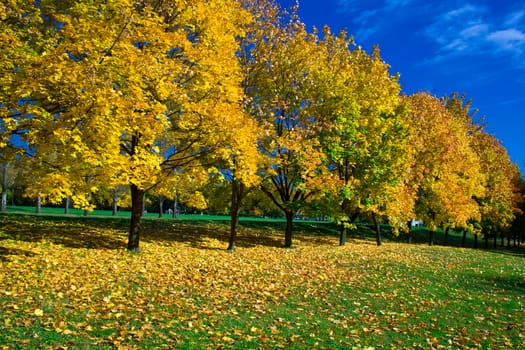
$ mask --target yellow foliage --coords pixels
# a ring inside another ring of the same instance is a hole
[[[67,2],[50,0],[33,5],[15,4],[1,7],[0,17],[12,17],[12,22],[1,21],[1,37],[13,44],[0,49],[0,71],[6,75],[0,84],[1,91],[11,92],[1,103],[3,109],[11,105],[22,117],[6,120],[4,133],[17,128],[29,130],[23,137],[31,151],[30,164],[34,181],[28,184],[33,194],[40,193],[47,200],[57,202],[69,195],[76,196],[75,203],[84,208],[90,208],[85,196],[104,185],[128,184],[146,190],[167,182],[187,167],[205,166],[211,160],[229,158],[230,151],[242,153],[245,159],[237,158],[247,182],[254,183],[256,170],[251,160],[256,152],[254,123],[246,120],[243,110],[242,76],[237,56],[238,39],[244,32],[243,28],[251,19],[236,0],[201,0],[190,3],[174,0],[159,2],[127,0],[113,0],[102,3],[92,2]],[[7,145],[2,133],[0,145]],[[193,203],[202,207],[202,200]],[[21,21],[23,25],[9,25]]]
[[[480,159],[468,137],[468,126],[465,121],[455,117],[437,98],[425,93],[419,93],[406,98],[410,105],[410,111],[408,121],[411,128],[411,144],[414,148],[415,161],[414,166],[411,170],[412,182],[418,193],[418,201],[416,207],[416,216],[432,228],[444,225],[452,224],[459,227],[467,227],[470,220],[480,220],[480,210],[475,198],[481,198],[484,193],[485,176],[480,167]]]

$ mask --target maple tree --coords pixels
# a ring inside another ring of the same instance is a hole
[[[142,202],[145,191],[190,166],[198,166],[206,156],[209,163],[218,157],[225,141],[238,136],[229,126],[230,122],[242,117],[241,104],[242,92],[240,88],[241,74],[235,53],[237,48],[236,36],[243,34],[240,25],[250,17],[241,10],[237,2],[229,0],[199,1],[190,4],[177,1],[135,1],[113,0],[102,4],[81,2],[41,1],[31,7],[32,15],[21,10],[20,14],[28,17],[27,29],[43,39],[34,46],[27,42],[33,54],[28,60],[15,60],[10,89],[27,133],[23,135],[34,162],[48,165],[42,170],[50,180],[51,192],[57,201],[69,195],[78,195],[75,205],[86,203],[80,200],[103,184],[111,187],[120,184],[130,184],[132,208],[128,250],[138,250]],[[84,181],[87,175],[92,181]]]
[[[427,93],[418,93],[407,97],[410,108],[408,119],[411,130],[411,137],[410,142],[415,149],[415,156],[414,165],[411,171],[412,180],[417,196],[415,207],[415,213],[417,218],[423,221],[430,230],[429,244],[433,244],[433,234],[438,227],[470,227],[471,220],[480,220],[480,212],[476,198],[483,196],[485,179],[480,167],[479,157],[472,147],[467,125],[452,114],[439,99]]]
[[[312,103],[312,88],[314,83],[310,77],[310,72],[319,66],[317,41],[317,36],[306,31],[304,24],[300,22],[293,9],[291,13],[283,17],[266,35],[263,40],[258,40],[253,49],[257,51],[253,57],[253,72],[255,84],[252,95],[253,107],[263,132],[259,139],[259,147],[266,158],[261,188],[282,212],[286,219],[284,247],[291,247],[293,235],[293,219],[300,209],[321,192],[325,170],[324,159],[318,136],[319,124],[318,116],[310,115],[308,106]]]
[[[64,201],[87,211],[94,209],[97,194],[122,185],[129,185],[132,216],[128,238],[128,250],[137,250],[146,191],[162,202],[163,197],[202,209],[208,205],[203,185],[220,173],[231,187],[230,205],[231,223],[229,248],[233,250],[242,202],[250,190],[259,186],[286,217],[285,246],[291,246],[293,216],[313,212],[334,217],[342,224],[340,244],[345,242],[345,229],[358,214],[376,222],[377,244],[381,243],[379,223],[386,216],[395,232],[414,216],[423,220],[434,231],[438,226],[465,228],[477,233],[481,227],[486,237],[506,229],[519,211],[521,176],[502,145],[471,118],[470,102],[456,94],[440,100],[423,92],[400,99],[398,77],[391,74],[377,47],[369,54],[354,45],[353,39],[343,32],[333,35],[328,27],[308,32],[297,16],[297,7],[285,12],[275,2],[263,0],[200,0],[195,2],[111,0],[103,3],[44,0],[32,3],[9,1],[0,6],[0,38],[11,45],[0,45],[0,71],[4,77],[0,83],[0,161],[4,166],[14,164],[25,172],[26,194],[40,201],[58,204]],[[3,199],[8,187],[2,182]]]
[[[521,175],[517,166],[511,162],[506,150],[497,138],[486,131],[483,124],[483,120],[478,121],[474,118],[478,110],[472,109],[472,100],[467,100],[466,96],[455,93],[441,98],[442,102],[458,121],[467,126],[470,143],[479,158],[480,170],[485,177],[483,195],[476,198],[479,205],[481,217],[478,222],[484,235],[486,244],[488,238],[491,234],[495,239],[498,232],[502,235],[510,226],[516,215],[521,212],[518,207],[523,200],[520,190],[520,183]]]
[[[377,223],[377,216],[387,215],[387,209],[398,200],[391,192],[404,177],[406,158],[409,153],[406,149],[406,129],[400,116],[403,110],[399,96],[400,88],[397,76],[393,76],[388,72],[389,66],[381,58],[378,47],[370,54],[355,46],[352,39],[344,31],[334,36],[326,26],[319,45],[323,56],[323,64],[316,73],[315,85],[316,93],[314,109],[318,115],[323,116],[322,146],[329,160],[329,166],[335,175],[331,182],[331,200],[337,204],[330,209],[341,224],[340,244],[344,246],[346,239],[346,227],[358,214],[371,216]],[[381,243],[379,230],[377,230],[377,244]]]
[[[258,138],[265,132],[257,120],[258,94],[253,92],[259,89],[259,74],[261,67],[260,57],[266,54],[260,44],[271,36],[279,22],[280,7],[274,2],[263,0],[242,0],[242,5],[252,16],[253,20],[244,25],[245,36],[239,39],[238,57],[243,76],[242,85],[244,96],[244,113],[246,117],[231,126],[237,130],[245,137],[241,138],[231,138],[229,146],[229,154],[221,165],[221,173],[231,186],[230,209],[230,235],[227,250],[231,251],[235,250],[235,242],[237,234],[242,203],[246,196],[260,184],[261,178],[258,173],[262,161],[261,154],[257,147]]]

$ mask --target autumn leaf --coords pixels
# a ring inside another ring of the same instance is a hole
[[[34,315],[40,317],[44,315],[44,313],[42,309],[35,309],[34,311]]]

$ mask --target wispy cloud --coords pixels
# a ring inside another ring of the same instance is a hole
[[[426,63],[447,60],[463,56],[494,55],[510,57],[514,64],[525,68],[525,60],[521,56],[525,51],[525,9],[512,10],[498,3],[498,8],[491,8],[478,2],[462,2],[457,6],[458,2],[453,0],[445,0],[429,5],[427,1],[421,0],[370,0],[366,1],[350,0],[337,0],[338,12],[348,17],[352,24],[351,30],[359,42],[386,35],[386,30],[392,30],[392,23],[402,26],[408,23],[419,27],[414,28],[416,35],[428,42],[430,47],[435,47],[432,57],[428,57]]]
[[[505,26],[507,26],[511,27],[516,26],[522,24],[525,19],[525,10],[521,10],[519,11],[513,12],[508,15],[504,23]]]
[[[488,8],[467,3],[462,6],[436,15],[430,25],[422,30],[423,34],[437,45],[438,49],[432,61],[442,61],[448,58],[466,55],[470,56],[483,55],[508,55],[515,58],[525,50],[525,32],[519,28],[525,27],[525,11],[512,12],[502,16],[495,16]],[[522,64],[515,59],[516,64]]]
[[[351,17],[352,21],[356,27],[352,28],[356,36],[362,40],[366,39],[381,31],[385,25],[406,13],[403,9],[419,0],[369,0],[365,2],[357,0],[337,0],[337,9],[338,13]]]
[[[493,42],[502,49],[514,51],[521,53],[523,47],[525,43],[525,33],[522,32],[516,29],[508,29],[504,30],[500,30],[492,32],[487,36],[488,40]]]
[[[432,41],[433,41],[440,47],[439,54],[442,55],[448,53],[465,51],[471,49],[473,44],[478,43],[478,38],[485,36],[488,30],[487,25],[483,23],[482,16],[486,10],[482,7],[476,7],[466,3],[464,6],[450,10],[435,17],[431,24],[422,30],[423,34]]]

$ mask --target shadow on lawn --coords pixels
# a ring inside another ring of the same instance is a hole
[[[491,273],[478,274],[470,272],[464,272],[459,276],[458,280],[462,288],[472,291],[472,293],[478,293],[480,292],[497,295],[504,295],[507,297],[514,295],[522,296],[525,292],[525,281],[521,276],[517,275],[507,276],[509,275],[499,275]],[[504,293],[501,292],[503,289]]]
[[[110,249],[121,249],[126,247],[129,227],[129,218],[101,217],[88,217],[48,215],[14,214],[0,214],[0,241],[7,239],[30,242],[48,241],[54,244],[59,244],[73,248]],[[218,249],[209,245],[209,238],[224,242],[224,250],[228,246],[230,223],[226,220],[178,220],[145,218],[142,222],[141,242],[153,242],[157,241],[178,242],[204,249]],[[246,248],[259,246],[282,247],[284,242],[284,221],[257,221],[243,220],[240,225],[236,241],[236,246]],[[302,242],[321,245],[326,244],[333,244],[333,234],[338,231],[334,224],[326,222],[296,222],[294,226],[294,236]]]
[[[54,215],[11,214],[0,214],[0,241],[7,239],[35,242],[43,240],[73,248],[113,249],[126,248],[130,219],[123,217],[91,216],[86,217]],[[224,242],[224,250],[228,246],[229,234],[229,220],[197,220],[145,218],[142,222],[141,242],[168,241],[178,242],[205,249],[218,249],[210,246],[209,238]],[[253,220],[242,218],[235,246],[246,248],[259,246],[282,247],[284,243],[284,232],[285,222],[281,220]],[[302,243],[317,245],[338,245],[339,227],[331,222],[296,220],[294,224],[294,239]],[[348,230],[347,243],[355,243],[375,244],[375,232],[366,225],[358,225],[358,229]],[[443,233],[436,233],[435,238],[435,245],[461,247],[461,238],[459,234],[451,234],[445,242]],[[428,231],[424,229],[415,229],[412,236],[412,244],[428,244]],[[407,242],[407,234],[395,236],[387,229],[383,229],[382,239],[386,242]],[[499,248],[491,251],[502,254],[509,254],[520,257],[525,257],[525,248]],[[466,247],[472,247],[472,238],[468,237]]]
[[[0,224],[2,228],[0,232],[0,241],[5,240],[10,240],[30,242],[36,242],[47,241],[55,244],[59,244],[73,248],[116,249],[125,247],[125,236],[118,232],[122,219],[109,220],[94,218],[63,217],[57,216],[42,216],[19,214],[7,214],[5,215],[0,215]]]
[[[143,225],[143,234],[141,240],[146,242],[159,241],[174,241],[187,244],[201,249],[224,249],[228,246],[230,231],[229,221],[216,220],[210,221],[166,221],[144,220]],[[284,247],[284,222],[278,221],[270,221],[266,222],[243,220],[239,226],[235,247],[250,248],[258,246],[277,247]],[[294,238],[302,243],[322,245],[334,245],[334,239],[330,232],[334,225],[326,222],[320,223],[299,222],[294,225]],[[207,237],[224,243],[224,248],[210,247]]]
[[[5,262],[9,261],[10,260],[6,257],[9,256],[21,256],[30,257],[35,255],[35,254],[29,251],[24,250],[15,248],[7,248],[0,246],[0,261]]]

